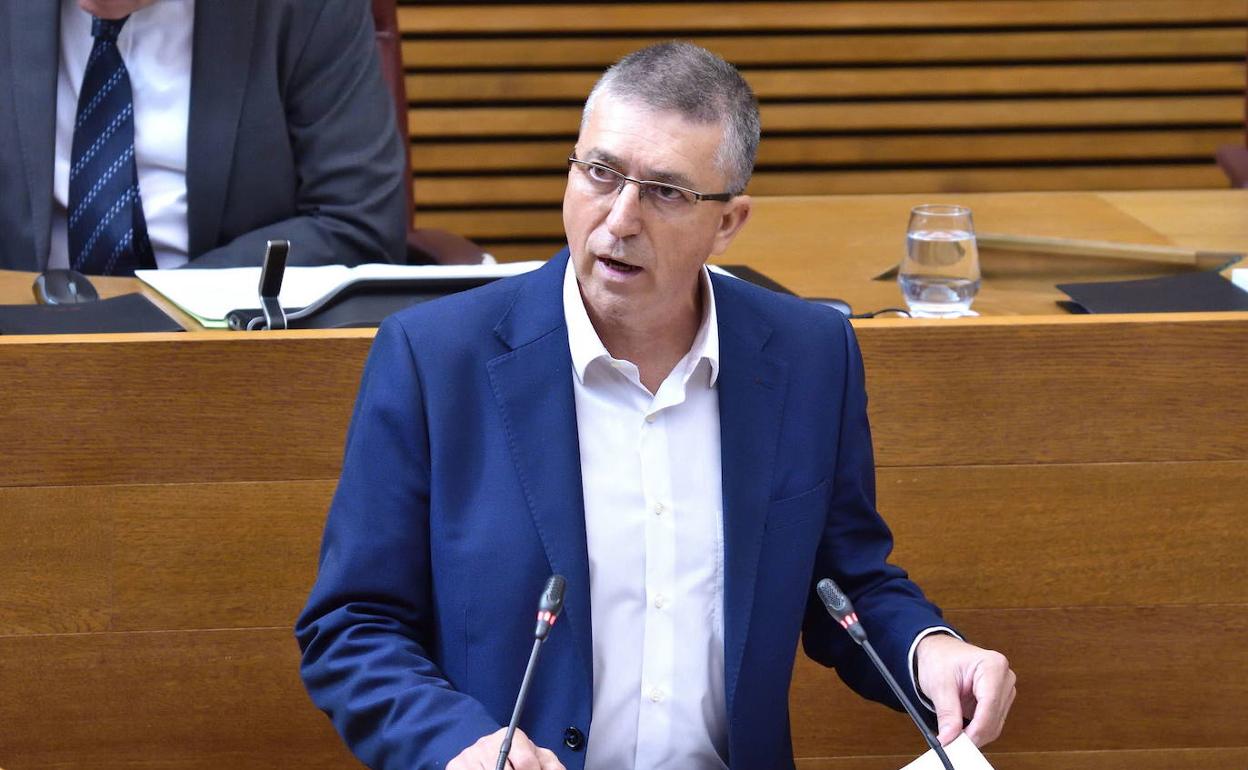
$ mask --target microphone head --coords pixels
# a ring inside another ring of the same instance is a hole
[[[860,644],[866,640],[865,631],[860,624],[851,602],[845,593],[830,578],[824,578],[817,583],[816,590],[820,599],[831,616],[848,632],[854,640]]]
[[[817,583],[816,590],[827,611],[838,621],[854,611],[848,598],[834,581],[828,578],[824,578]]]
[[[546,583],[540,598],[535,631],[535,639],[545,640],[560,612],[563,604],[566,581],[564,577],[556,574],[551,576]]]
[[[566,581],[563,576],[556,574],[550,577],[546,583],[539,602],[539,609],[556,616],[560,613],[563,604],[566,585]]]

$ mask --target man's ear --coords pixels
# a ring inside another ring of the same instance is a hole
[[[751,211],[751,198],[747,195],[739,195],[726,202],[712,246],[711,255],[715,256],[723,253],[728,247],[749,218]]]

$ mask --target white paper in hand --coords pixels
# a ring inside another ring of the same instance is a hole
[[[956,740],[944,748],[949,759],[955,770],[993,770],[992,767],[965,733],[961,733]],[[928,752],[913,762],[905,766],[902,770],[943,770],[943,765],[933,750]]]

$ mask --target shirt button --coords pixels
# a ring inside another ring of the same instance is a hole
[[[665,510],[665,506],[660,502],[656,502],[653,508],[654,515],[661,515]]]
[[[666,606],[667,602],[666,597],[660,594],[655,597],[654,602],[654,607],[658,609],[662,609]]]
[[[648,423],[654,423],[657,418],[657,413],[646,414],[645,421]]]
[[[663,701],[664,697],[663,691],[656,687],[651,689],[649,696],[650,700],[655,703],[659,703]]]

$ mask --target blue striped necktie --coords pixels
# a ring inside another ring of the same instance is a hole
[[[80,91],[72,148],[68,209],[68,243],[71,266],[79,272],[108,275],[130,275],[139,267],[155,267],[140,198],[134,144],[134,115],[131,83],[116,42],[125,20],[94,19],[92,29],[94,40]]]

